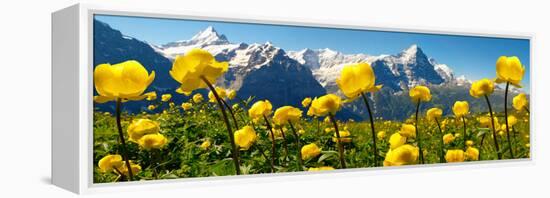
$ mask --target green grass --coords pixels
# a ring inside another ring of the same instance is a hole
[[[168,145],[162,149],[149,151],[140,150],[138,145],[132,142],[128,142],[129,158],[142,167],[142,171],[135,175],[135,180],[147,180],[234,175],[235,169],[232,160],[228,135],[220,113],[214,104],[205,102],[200,104],[195,104],[191,110],[185,112],[177,105],[170,107],[166,103],[157,107],[166,110],[162,113],[143,112],[133,115],[122,113],[122,126],[127,139],[126,127],[133,119],[146,118],[159,122],[161,127],[161,131],[169,140]],[[101,183],[121,181],[115,173],[101,173],[97,167],[98,161],[107,154],[121,154],[114,115],[97,111],[94,114],[94,183]],[[331,166],[335,168],[339,168],[338,154],[336,145],[332,140],[333,132],[326,133],[325,128],[332,128],[332,124],[318,120],[314,120],[306,116],[296,126],[297,130],[304,129],[306,133],[300,136],[302,144],[316,143],[322,150],[322,154],[318,157],[304,161],[305,167]],[[370,126],[370,122],[359,122],[347,121],[338,123],[341,130],[346,127],[352,136],[352,142],[345,144],[345,158],[348,168],[373,167],[374,163]],[[253,147],[245,151],[240,151],[241,167],[243,174],[253,174],[270,173],[271,141],[268,137],[268,130],[260,123],[253,125],[259,137]],[[430,123],[424,119],[419,119],[419,131],[422,135],[425,160],[428,164],[439,163],[439,143],[441,136],[438,131],[436,123]],[[480,150],[482,160],[497,160],[496,153],[493,145],[492,132],[488,129],[480,128],[476,118],[480,114],[468,115],[467,122],[468,139],[475,142],[474,147],[479,148],[482,134],[487,132],[484,145]],[[518,123],[514,126],[511,134],[515,158],[529,158],[529,148],[525,145],[529,143],[529,116],[524,113],[511,111],[518,119]],[[276,172],[286,172],[301,171],[298,164],[297,155],[299,149],[295,143],[294,137],[289,130],[286,135],[289,150],[288,157],[284,152],[282,139],[277,139],[276,144],[277,149]],[[376,131],[386,131],[386,139],[377,140],[379,160],[381,162],[389,148],[387,140],[391,134],[400,130],[402,122],[376,119],[375,124]],[[442,132],[461,134],[451,144],[445,145],[445,149],[459,149],[463,148],[462,122],[456,122],[452,116],[447,116],[447,123]],[[251,124],[246,112],[241,107],[234,109],[240,127]],[[504,160],[510,158],[506,141],[506,136],[498,136]],[[204,140],[211,140],[212,146],[206,150],[199,147]],[[502,125],[504,121],[502,113],[498,113],[499,121]],[[405,122],[412,123],[413,119],[408,118]],[[416,144],[416,140],[408,140],[412,144]],[[243,102],[240,106],[247,105]]]

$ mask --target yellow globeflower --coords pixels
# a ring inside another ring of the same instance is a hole
[[[322,166],[320,167],[311,167],[307,170],[310,171],[323,171],[332,170],[336,170],[333,167],[329,166]]]
[[[469,112],[469,105],[467,101],[456,101],[452,109],[456,117],[462,117],[468,114]]]
[[[403,165],[416,164],[419,154],[419,148],[408,144],[405,144],[394,149],[390,149],[386,154],[386,156],[384,162],[384,166],[399,166]]]
[[[521,93],[519,94],[513,98],[513,106],[516,110],[521,111],[525,109],[528,105],[528,102],[525,94]]]
[[[377,134],[377,138],[380,139],[384,139],[386,136],[386,132],[384,131],[379,131]]]
[[[305,134],[305,130],[301,129],[299,131],[298,129],[298,134],[302,135]]]
[[[139,139],[148,134],[154,134],[159,133],[160,129],[160,125],[158,122],[150,120],[151,119],[134,119],[131,124],[128,126],[127,131],[129,138],[130,141],[135,142],[137,143]]]
[[[98,166],[99,166],[101,172],[108,172],[112,171],[116,168],[119,169],[123,166],[124,162],[122,161],[122,157],[119,155],[106,155],[98,162]]]
[[[410,98],[415,102],[421,101],[423,102],[427,102],[431,100],[432,96],[428,87],[424,86],[416,86],[410,90],[409,93]]]
[[[259,119],[263,119],[264,115],[266,117],[270,115],[272,112],[272,104],[267,100],[260,100],[253,104],[248,111],[248,113],[251,119],[255,120],[253,121],[258,121]]]
[[[456,138],[453,134],[449,133],[447,134],[446,134],[442,137],[443,139],[444,144],[449,144]]]
[[[454,150],[448,150],[446,153],[445,157],[446,161],[450,163],[453,162],[463,162],[465,159],[464,151],[460,150],[461,149],[458,149]]]
[[[290,106],[285,106],[278,108],[275,112],[273,118],[273,122],[278,125],[284,125],[288,123],[289,121],[293,123],[294,123],[298,122],[302,115],[302,111],[300,109]]]
[[[139,173],[142,169],[140,165],[139,164],[135,164],[131,161],[130,160],[130,165],[132,172],[133,175],[135,175]],[[123,164],[123,166],[121,167],[119,171],[124,175],[127,176],[129,176],[128,169],[126,165],[127,164]]]
[[[345,130],[340,130],[339,133],[341,142],[348,143],[352,141],[352,138],[348,136],[352,135],[351,134],[349,131]],[[338,139],[337,136],[336,132],[335,132],[332,138],[333,143],[334,142],[337,142]]]
[[[443,113],[442,109],[438,108],[432,108],[427,111],[427,119],[430,121],[435,121],[436,119],[440,119],[442,116],[442,111]]]
[[[163,94],[161,97],[161,101],[163,102],[167,102],[171,100],[170,99],[172,98],[172,95],[170,94]]]
[[[397,131],[397,133],[392,134],[389,139],[390,147],[390,149],[394,149],[400,146],[405,144],[407,139],[407,138],[401,135]]]
[[[483,117],[479,117],[478,120],[480,122],[480,126],[486,128],[490,128],[492,127],[491,118],[490,116],[481,116]],[[495,124],[495,128],[497,129],[501,126],[499,126],[498,118],[496,117],[493,118]]]
[[[207,79],[211,84],[215,84],[217,78],[219,77],[228,70],[228,62],[217,62],[213,56],[208,51],[200,49],[193,49],[183,55],[184,56],[177,56],[169,73],[172,77],[182,85],[177,90],[178,93],[183,93],[189,95],[194,90],[207,87],[202,78]]]
[[[208,140],[206,140],[202,142],[200,146],[200,148],[205,150],[209,148],[211,146],[211,142]]]
[[[466,159],[472,161],[477,161],[479,158],[479,150],[476,148],[472,147],[468,147],[465,152],[464,154]]]
[[[150,105],[146,108],[149,108],[147,109],[151,111],[157,108],[156,107],[155,105],[154,105]]]
[[[470,90],[470,95],[476,98],[483,96],[492,94],[494,90],[494,82],[490,80],[485,78],[486,79],[482,79],[473,83]]]
[[[497,77],[496,82],[499,83],[503,83],[508,82],[513,85],[517,87],[521,87],[520,83],[523,77],[525,70],[524,66],[523,66],[518,57],[514,56],[510,57],[502,56],[497,60],[496,65],[496,73]]]
[[[146,100],[150,101],[155,100],[157,99],[157,95],[156,92],[150,92],[145,94],[146,96]]]
[[[155,149],[160,149],[164,147],[167,143],[168,142],[167,138],[163,135],[159,133],[155,133],[157,134],[149,134],[145,135],[138,140],[138,144],[144,149],[146,150]]]
[[[104,103],[109,101],[113,101],[117,99],[128,100],[144,100],[149,94],[142,95],[143,93],[155,78],[155,73],[153,70],[150,75],[147,70],[139,62],[132,60],[113,65],[107,64],[99,64],[94,70],[94,82],[95,88],[99,95],[93,98],[96,103]]]
[[[215,87],[215,90],[219,97],[222,98],[222,99],[227,97],[227,93],[226,90],[220,87]],[[217,101],[215,97],[215,96],[211,90],[208,94],[209,100],[209,102],[214,103]]]
[[[367,63],[355,63],[357,64],[346,65],[342,70],[340,76],[336,81],[337,85],[347,98],[353,99],[357,97],[362,93],[367,92],[376,92],[383,86],[379,85],[375,85],[375,75],[373,70],[371,66]]]
[[[313,100],[311,105],[308,111],[308,115],[312,115],[319,116],[319,117],[324,116],[330,113],[334,115],[341,107],[342,103],[342,101],[340,97],[334,94],[328,94],[323,96],[322,96]]]
[[[401,130],[399,131],[400,135],[401,135],[407,138],[415,138],[416,136],[416,129],[414,125],[408,124],[403,124]]]
[[[227,97],[229,100],[233,100],[237,95],[237,92],[234,90],[228,90]]]
[[[512,115],[509,115],[507,120],[508,122],[509,127],[512,127],[513,125],[517,124],[518,121],[516,117]]]
[[[255,130],[250,126],[244,126],[244,127],[234,133],[235,144],[237,144],[241,149],[242,150],[248,150],[253,144],[256,141],[257,137]]]
[[[470,147],[474,145],[474,142],[471,140],[467,140],[466,142],[466,146]]]
[[[310,105],[312,101],[311,97],[307,97],[303,99],[302,102],[301,101],[303,107],[306,108]]]
[[[303,161],[304,160],[310,159],[316,157],[321,154],[321,150],[315,143],[311,143],[307,145],[304,145],[301,149],[301,153]]]
[[[192,103],[186,102],[185,102],[181,104],[182,109],[187,111],[188,110],[192,108]]]
[[[192,99],[194,103],[201,103],[204,99],[203,95],[199,93],[197,93],[193,95]]]

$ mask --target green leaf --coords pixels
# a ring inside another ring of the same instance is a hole
[[[320,152],[322,153],[321,157],[319,157],[318,161],[319,163],[327,159],[329,159],[333,157],[337,157],[338,153],[335,151],[324,151]]]

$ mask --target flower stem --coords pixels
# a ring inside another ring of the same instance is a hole
[[[368,111],[371,125],[371,130],[373,146],[374,161],[374,165],[375,167],[378,166],[378,154],[376,140],[376,134],[375,129],[372,112],[367,98],[364,93],[361,93],[361,95]]]
[[[283,146],[285,150],[285,157],[283,158],[287,159],[288,157],[289,152],[288,145],[285,133],[283,130],[282,126],[280,129],[280,130],[283,140]]]
[[[266,123],[267,128],[269,129],[272,142],[271,149],[271,159],[270,163],[271,167],[271,171],[273,174],[274,170],[274,165],[276,156],[275,143],[275,138],[273,130],[271,125],[269,121],[265,115],[263,117]]]
[[[120,142],[122,146],[122,152],[125,163],[128,170],[128,174],[129,174],[128,180],[131,181],[133,180],[133,175],[130,162],[129,160],[127,148],[121,124],[121,116],[122,100],[119,98],[117,98],[116,103],[116,120],[117,126]]]
[[[339,152],[339,156],[341,167],[341,168],[345,169],[346,167],[346,165],[344,155],[344,147],[342,143],[341,142],[338,126],[333,114],[332,113],[328,113],[329,119],[330,119],[334,126],[337,138],[337,143]]]
[[[299,170],[303,170],[304,165],[303,162],[301,152],[301,147],[300,138],[293,125],[291,121],[289,120],[288,122],[290,126],[291,130],[292,130],[296,140],[296,143],[298,147],[298,153],[299,167],[300,165]]]
[[[421,164],[423,164],[425,163],[424,159],[424,155],[421,143],[421,134],[418,130],[418,115],[421,102],[422,101],[418,100],[416,108],[415,119],[415,128],[417,141],[419,149],[419,153]]]
[[[489,109],[490,116],[493,132],[493,139],[497,155],[497,156],[499,160],[502,159],[502,155],[500,152],[499,146],[498,143],[497,135],[494,121],[493,112],[491,104],[487,95],[484,95],[485,98]]]
[[[524,110],[528,113],[530,113],[529,108],[525,107],[524,106]]]
[[[440,135],[440,154],[439,159],[440,157],[440,163],[445,163],[444,154],[444,149],[443,134],[440,124],[437,118],[435,118],[436,123],[438,127]]]
[[[466,122],[464,116],[461,116],[461,117],[463,124],[463,144],[465,150],[466,148],[467,135]]]
[[[509,126],[508,121],[507,103],[508,96],[509,84],[511,83],[507,82],[506,85],[505,91],[504,106],[505,120],[506,128],[506,132],[507,138],[510,154],[512,159],[515,158],[514,155],[510,138]]]
[[[232,156],[234,163],[236,171],[236,174],[239,175],[241,174],[240,167],[239,156],[230,124],[228,117],[221,99],[213,86],[206,78],[202,76],[202,79],[212,92],[216,99],[221,112],[222,112],[223,117],[228,133],[231,145],[232,145]]]
[[[240,128],[238,122],[232,109],[225,100],[221,99],[221,100],[224,105],[228,110],[230,114],[235,125],[235,128],[238,129]]]

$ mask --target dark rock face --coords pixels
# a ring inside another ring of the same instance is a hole
[[[93,30],[94,36],[93,63],[94,67],[100,64],[106,63],[115,64],[129,60],[138,60],[149,72],[154,71],[156,76],[154,81],[150,86],[147,91],[157,91],[159,98],[161,94],[177,87],[178,83],[170,77],[169,72],[172,64],[171,61],[158,53],[148,44],[137,39],[124,36],[120,31],[113,29],[108,25],[102,22],[95,20]],[[131,101],[123,104],[125,111],[133,112],[137,112],[147,107],[146,101]],[[95,108],[107,111],[114,111],[114,102],[110,102],[103,104],[95,104]],[[97,94],[94,89],[94,95],[98,95]]]

